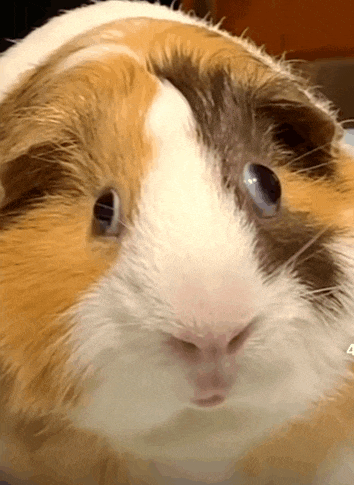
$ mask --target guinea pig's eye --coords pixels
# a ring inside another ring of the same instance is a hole
[[[123,225],[120,218],[120,200],[115,190],[109,189],[100,196],[96,201],[93,210],[94,222],[93,226],[95,235],[112,236],[118,236],[122,229]]]
[[[251,197],[262,217],[273,217],[277,212],[280,204],[281,190],[280,182],[274,172],[265,166],[258,164],[247,164],[243,172],[243,181]]]

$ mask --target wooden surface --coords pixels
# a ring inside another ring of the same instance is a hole
[[[354,3],[350,0],[208,0],[184,0],[183,5],[184,10],[194,9],[197,13],[206,9],[210,11],[214,21],[218,21],[225,16],[222,26],[227,30],[239,36],[248,27],[247,35],[253,39],[257,44],[265,44],[269,53],[278,55],[287,50],[287,58],[300,58],[310,60],[325,58],[354,56]]]

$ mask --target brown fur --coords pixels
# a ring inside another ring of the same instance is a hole
[[[54,401],[58,404],[73,394],[67,389],[66,378],[71,372],[64,364],[71,353],[69,341],[70,325],[66,329],[52,319],[64,313],[76,301],[78,293],[86,290],[109,268],[119,249],[115,241],[91,237],[87,230],[91,227],[92,209],[96,196],[106,187],[119,186],[125,217],[128,222],[136,208],[140,183],[154,147],[141,137],[144,114],[150,105],[156,90],[156,82],[138,65],[129,58],[122,57],[108,62],[81,66],[53,77],[53,66],[48,66],[29,78],[25,84],[14,91],[0,108],[3,130],[0,142],[1,178],[4,193],[0,215],[0,275],[6,282],[6,288],[0,284],[2,320],[0,332],[0,361],[5,369],[17,378],[11,392],[11,405],[13,409],[50,410]],[[28,348],[28,334],[37,336],[36,348]],[[118,162],[123,159],[130,159],[128,172],[125,164]],[[26,253],[22,248],[22,239],[26,238]],[[124,120],[118,119],[117,113],[124,113]],[[142,115],[130,107],[135,105]],[[41,295],[38,299],[38,287]]]

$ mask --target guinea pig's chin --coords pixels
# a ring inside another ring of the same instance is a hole
[[[74,423],[80,427],[93,430],[104,436],[108,437],[110,441],[133,451],[141,446],[140,440],[142,436],[148,437],[157,434],[163,446],[163,430],[173,430],[177,422],[183,422],[187,415],[196,420],[196,426],[204,420],[223,419],[233,422],[233,431],[238,437],[251,427],[253,431],[250,435],[250,439],[254,439],[268,427],[278,425],[295,415],[304,412],[310,400],[317,397],[321,384],[319,377],[310,367],[301,354],[288,349],[288,353],[281,352],[274,355],[269,350],[268,359],[245,354],[235,383],[223,402],[214,407],[199,406],[193,402],[193,388],[188,383],[180,366],[158,366],[148,362],[148,358],[142,358],[133,366],[116,358],[102,368],[96,387],[88,391],[87,397],[71,416]],[[209,425],[204,426],[204,434]],[[213,428],[211,424],[210,429],[211,435]]]
[[[215,407],[198,407],[192,403],[192,389],[187,387],[181,372],[159,368],[147,369],[143,362],[138,371],[128,368],[124,376],[118,362],[112,363],[101,373],[102,381],[82,405],[72,413],[72,421],[80,427],[92,430],[108,439],[113,447],[129,451],[151,459],[176,459],[176,454],[183,459],[193,454],[192,458],[199,460],[235,458],[235,450],[239,453],[244,452],[258,440],[267,429],[278,426],[293,416],[306,410],[309,388],[315,381],[315,379],[304,385],[303,376],[296,376],[300,368],[294,369],[292,365],[284,356],[275,364],[271,362],[258,361],[259,373],[255,376],[256,359],[245,359],[236,383],[223,403]],[[205,441],[205,448],[194,446],[194,434]],[[224,447],[216,446],[218,439],[224,443]],[[186,432],[193,426],[192,434]]]
[[[168,445],[169,435],[173,435],[187,446],[188,438],[183,433],[192,425],[200,428],[201,439],[208,438],[212,444],[214,429],[219,429],[219,419],[236,439],[230,446],[233,451],[245,445],[240,439],[247,434],[250,440],[255,439],[271,427],[280,425],[295,416],[305,412],[311,402],[316,401],[325,389],[331,389],[344,368],[343,343],[344,335],[336,338],[330,328],[323,326],[309,311],[305,318],[268,316],[263,318],[245,343],[244,351],[237,355],[237,374],[222,403],[214,407],[199,406],[195,401],[195,383],[188,378],[192,368],[185,363],[172,358],[167,347],[163,345],[159,332],[136,331],[136,327],[122,327],[116,346],[109,358],[103,349],[104,360],[95,358],[91,362],[92,366],[99,367],[95,382],[89,387],[81,403],[71,414],[72,422],[81,428],[93,430],[118,446],[135,451],[139,449],[154,453],[156,447],[167,450],[170,445],[172,452],[168,457],[173,460],[173,444]],[[191,445],[192,448],[185,449],[186,456],[193,451],[197,454],[194,458],[209,459]],[[210,443],[210,457],[219,455]],[[180,436],[175,430],[176,422],[181,423]]]

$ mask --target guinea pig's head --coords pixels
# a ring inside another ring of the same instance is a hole
[[[0,364],[8,386],[7,401],[12,410],[30,413],[65,413],[76,422],[120,438],[160,427],[186,411],[202,414],[227,411],[235,416],[233,427],[243,436],[251,422],[257,431],[299,413],[339,381],[347,363],[353,311],[353,265],[352,251],[354,175],[351,158],[341,140],[342,130],[327,102],[322,100],[283,62],[273,60],[244,39],[237,39],[196,20],[183,23],[181,12],[179,21],[146,18],[117,21],[77,36],[19,79],[0,104]]]

